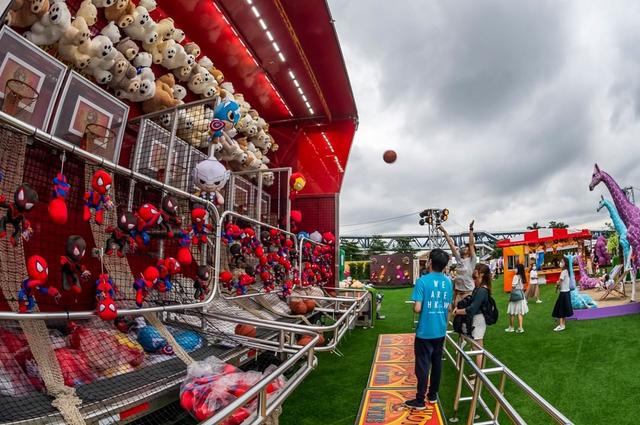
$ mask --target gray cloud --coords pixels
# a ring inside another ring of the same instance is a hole
[[[589,5],[578,0],[562,2],[540,1],[403,1],[402,7],[390,7],[388,1],[374,0],[363,1],[331,0],[331,6],[360,111],[360,125],[346,173],[341,199],[341,223],[348,224],[368,222],[430,207],[446,206],[452,210],[451,225],[462,230],[473,217],[481,229],[520,229],[534,221],[562,220],[573,225],[601,225],[607,215],[594,212],[602,187],[591,193],[588,188],[593,162],[598,162],[625,186],[640,181],[639,155],[640,67],[639,29],[625,5]],[[347,226],[341,229],[342,234],[393,233],[420,233],[416,216],[375,225]],[[398,151],[398,161],[391,166],[382,162],[381,153],[389,147]]]

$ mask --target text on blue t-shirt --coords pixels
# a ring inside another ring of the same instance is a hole
[[[423,339],[431,339],[444,337],[446,335],[448,311],[449,306],[452,302],[453,292],[452,284],[450,278],[441,273],[432,272],[419,278],[416,282],[412,295],[411,300],[422,303],[422,309],[420,313],[416,333],[417,337]]]

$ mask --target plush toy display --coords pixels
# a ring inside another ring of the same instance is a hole
[[[25,217],[26,213],[32,210],[38,201],[38,193],[29,185],[25,183],[18,187],[14,194],[14,201],[7,203],[5,195],[0,195],[0,207],[7,209],[6,215],[0,218],[0,239],[6,237],[7,228],[7,224],[12,224],[14,231],[10,239],[11,245],[17,246],[17,238],[22,237],[25,241],[29,239],[33,231],[29,222]]]
[[[64,0],[58,0],[53,3],[49,9],[40,19],[31,26],[30,31],[27,31],[24,35],[28,40],[39,46],[46,46],[51,45],[59,41],[62,36],[71,29],[71,14]]]
[[[6,16],[6,24],[13,27],[22,28],[26,28],[31,26],[38,21],[48,12],[50,5],[48,0],[14,0]]]
[[[96,313],[102,320],[109,321],[114,320],[117,316],[117,307],[114,301],[115,293],[115,286],[112,280],[108,274],[102,272],[96,282]]]
[[[66,204],[66,200],[69,194],[70,186],[66,178],[62,173],[58,173],[53,180],[53,191],[52,198],[48,206],[48,212],[50,217],[55,224],[63,225],[66,224],[68,217],[68,209]]]
[[[117,227],[108,226],[105,231],[111,234],[110,235],[105,244],[105,252],[107,255],[111,255],[115,249],[118,257],[124,257],[127,252],[131,252],[135,250],[135,242],[131,235],[137,224],[137,218],[132,212],[124,212],[117,221]]]
[[[115,23],[119,28],[125,28],[134,22],[134,15],[136,8],[131,0],[116,0],[114,4],[105,8],[104,15],[107,20]]]
[[[149,113],[176,106],[180,103],[178,100],[173,97],[173,87],[175,84],[175,79],[173,74],[166,74],[155,80],[155,90],[153,98],[143,101],[142,109],[145,113]]]
[[[174,257],[169,257],[165,259],[159,259],[156,267],[159,273],[156,289],[161,293],[167,292],[171,291],[173,286],[172,277],[181,271],[180,264]]]
[[[153,43],[159,38],[158,34],[155,30],[156,24],[151,18],[147,9],[143,6],[139,6],[134,9],[133,15],[134,19],[132,23],[123,28],[124,31],[127,36],[134,40],[147,43]]]
[[[191,235],[192,243],[199,246],[201,244],[206,245],[208,241],[208,236],[214,231],[213,225],[207,222],[208,214],[204,206],[199,204],[195,204],[191,212],[192,229],[190,235]]]
[[[224,131],[229,131],[236,125],[240,117],[239,112],[239,106],[234,100],[223,100],[214,108],[214,119],[209,127],[212,131],[212,136],[217,138],[222,136]]]
[[[96,7],[91,0],[83,0],[80,6],[76,12],[75,19],[83,18],[88,26],[91,27],[95,25],[97,21],[98,17],[98,12]]]
[[[91,42],[91,34],[86,20],[82,17],[76,17],[71,25],[71,29],[63,34],[58,43],[57,48],[61,59],[75,66],[80,69],[85,69],[90,63],[92,58],[89,54],[89,46]]]
[[[87,191],[84,196],[85,202],[83,217],[84,222],[91,220],[92,210],[95,214],[95,222],[100,225],[103,224],[104,218],[104,209],[111,209],[113,205],[108,194],[112,183],[112,176],[103,170],[98,170],[93,174],[91,181],[91,190]]]
[[[79,50],[92,58],[86,70],[86,72],[93,77],[96,83],[103,85],[110,83],[113,77],[110,71],[114,66],[118,52],[114,47],[112,41],[106,36],[102,35],[98,35],[91,40],[87,47],[81,46]]]
[[[65,256],[60,257],[63,290],[67,291],[71,291],[77,294],[81,293],[82,289],[80,282],[85,281],[90,277],[91,273],[81,264],[86,251],[86,242],[81,236],[75,235],[71,235],[67,240],[65,251]]]
[[[133,287],[136,292],[136,305],[141,308],[149,290],[155,286],[159,277],[159,272],[156,267],[148,266],[143,272],[139,278],[135,279]]]
[[[193,283],[194,291],[194,299],[200,301],[204,301],[206,296],[209,289],[209,284],[210,278],[209,267],[206,265],[201,265],[197,267],[196,278]]]
[[[116,47],[118,51],[122,53],[127,60],[132,61],[136,56],[139,52],[139,48],[138,44],[133,41],[130,37],[126,37],[119,42]]]
[[[60,297],[59,291],[53,287],[45,287],[48,277],[48,265],[45,259],[37,255],[33,255],[27,261],[27,270],[28,278],[23,281],[18,295],[19,313],[31,312],[36,306],[34,291],[37,291],[42,294],[54,297],[57,301]]]
[[[225,185],[231,173],[215,158],[209,158],[195,165],[192,173],[195,186],[199,189],[196,195],[215,204],[220,205],[224,205],[224,198],[219,192]]]
[[[117,25],[113,21],[101,29],[100,34],[107,37],[113,44],[115,46],[119,42],[121,38],[121,34],[119,29]]]
[[[131,232],[139,247],[149,244],[150,240],[149,230],[157,226],[162,221],[162,216],[158,208],[152,204],[146,203],[139,208],[136,215],[137,221],[136,229]]]

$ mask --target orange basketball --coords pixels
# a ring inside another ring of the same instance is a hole
[[[235,334],[237,335],[249,337],[254,338],[256,337],[257,331],[255,327],[253,326],[242,324],[238,324],[235,329]]]
[[[292,314],[297,315],[303,315],[307,313],[307,308],[306,304],[302,301],[291,301],[289,305],[291,310]]]
[[[306,299],[303,301],[306,306],[307,311],[305,312],[310,313],[315,309],[316,305],[315,301],[311,299]]]
[[[313,338],[309,335],[304,335],[298,339],[298,345],[305,346],[311,342]]]
[[[397,158],[397,155],[395,151],[391,150],[386,150],[383,155],[383,159],[386,163],[390,164],[395,162]]]

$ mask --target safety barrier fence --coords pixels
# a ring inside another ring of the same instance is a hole
[[[453,415],[448,421],[455,424],[461,420],[458,416],[461,403],[469,403],[469,410],[466,425],[482,425],[497,424],[502,411],[512,424],[523,425],[527,423],[517,410],[505,395],[505,386],[508,381],[521,390],[529,399],[533,401],[552,423],[567,425],[573,424],[570,420],[492,354],[471,338],[448,331],[445,340],[445,355],[453,364],[457,372],[456,390],[453,406]],[[484,389],[494,403],[493,407],[481,396]],[[481,420],[477,412],[479,406],[489,419]],[[465,373],[465,367],[477,376],[472,381]],[[498,386],[489,378],[494,375],[499,376]],[[462,396],[463,388],[471,391],[471,396]],[[476,364],[476,359],[479,355],[482,359],[482,368]]]

